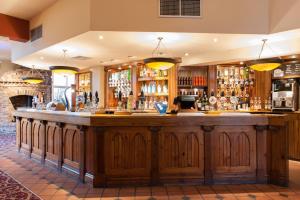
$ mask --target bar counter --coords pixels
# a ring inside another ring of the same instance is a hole
[[[92,180],[95,187],[127,185],[203,184],[233,183],[237,184],[258,183],[271,183],[286,186],[288,182],[288,125],[291,115],[285,114],[266,114],[232,113],[211,114],[195,113],[180,113],[176,115],[143,114],[121,115],[113,115],[63,112],[59,111],[38,111],[30,109],[20,109],[15,112],[17,131],[17,146],[19,151],[25,153],[28,157],[61,170],[65,170],[77,174],[81,181]]]

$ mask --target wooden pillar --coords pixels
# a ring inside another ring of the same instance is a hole
[[[151,185],[158,185],[159,183],[159,132],[161,128],[162,127],[150,127],[151,135]]]
[[[32,150],[32,143],[33,135],[33,131],[32,126],[33,128],[32,124],[33,126],[33,119],[31,118],[29,118],[27,119],[29,123],[27,129],[28,127],[27,131],[28,135],[28,157],[31,158]]]
[[[257,125],[256,127],[255,125],[256,133],[256,141],[257,149],[256,147],[257,156],[256,154],[257,160],[257,166],[256,179],[256,183],[265,184],[267,184],[269,180],[270,157],[270,140],[268,132],[268,126],[261,126]]]
[[[80,131],[80,155],[79,172],[79,180],[83,183],[85,182],[86,166],[86,133],[87,127],[85,126],[78,126],[78,128]]]
[[[269,126],[270,135],[271,139],[271,154],[270,179],[270,183],[273,184],[283,186],[288,186],[289,175],[289,171],[288,150],[288,136],[287,138],[288,129],[287,124],[283,126],[273,125]]]
[[[63,159],[63,131],[64,123],[58,122],[56,124],[59,129],[59,134],[58,138],[59,136],[58,143],[58,160],[57,167],[59,171],[62,171]]]
[[[215,126],[202,126],[202,130],[204,131],[204,183],[208,185],[209,185],[213,184],[213,180],[212,163],[212,145],[211,132],[213,131],[214,127]]]
[[[40,123],[42,124],[41,133],[41,164],[45,164],[46,152],[46,131],[47,121],[43,120],[41,120]]]
[[[19,117],[16,117],[16,144],[18,151],[19,152],[20,152],[21,144],[21,119],[23,118]]]
[[[96,187],[105,187],[106,185],[105,165],[106,160],[105,155],[105,129],[102,127],[95,127],[93,128],[94,140],[94,156],[93,160],[94,166],[94,173],[93,186]]]

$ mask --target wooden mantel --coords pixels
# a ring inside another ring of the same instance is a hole
[[[3,14],[0,13],[0,36],[6,37],[10,39],[11,40],[22,42],[26,42],[28,41],[30,37],[29,32],[29,21],[10,16]]]
[[[77,113],[25,110],[15,111],[17,130],[17,144],[18,150],[23,152],[30,158],[38,159],[42,163],[54,166],[59,170],[69,170],[78,174],[79,179],[83,181],[87,178],[93,178],[94,187],[125,185],[202,184],[233,183],[237,184],[256,183],[269,183],[287,186],[288,182],[288,141],[287,136],[288,132],[287,123],[289,116],[284,114],[235,114],[230,113],[217,115],[203,114],[153,115],[118,116],[112,115],[93,115],[82,113]]]

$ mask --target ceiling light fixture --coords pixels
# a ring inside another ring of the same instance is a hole
[[[169,69],[175,65],[177,63],[175,59],[171,58],[163,57],[160,56],[164,54],[163,53],[160,48],[162,43],[163,37],[159,37],[158,39],[158,43],[156,47],[152,52],[152,57],[150,58],[144,59],[144,64],[150,68],[156,70],[165,70]]]
[[[100,40],[104,39],[105,38],[101,35],[99,35],[98,38]]]
[[[189,56],[189,53],[186,53],[183,55],[188,56]]]
[[[218,42],[218,38],[214,38],[213,40],[215,43]]]
[[[57,73],[66,74],[64,73],[69,74],[75,74],[80,71],[79,70],[79,69],[75,67],[68,66],[66,63],[65,65],[57,66],[51,66],[50,69],[52,72]],[[63,59],[65,64],[67,60],[66,56],[67,52],[67,50],[65,49],[63,49]]]
[[[282,61],[280,57],[276,58],[271,58],[261,59],[261,56],[265,47],[266,45],[267,47],[266,41],[267,43],[267,39],[263,39],[262,41],[263,43],[260,51],[259,56],[257,60],[251,61],[249,62],[251,70],[252,69],[258,71],[270,71],[278,67],[282,64]],[[270,47],[269,48],[272,50]]]
[[[39,71],[35,69],[34,64],[31,69],[26,76],[22,77],[22,80],[27,83],[32,84],[39,84],[43,82],[44,82],[44,80],[43,76]]]

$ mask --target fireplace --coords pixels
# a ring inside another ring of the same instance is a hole
[[[19,95],[15,96],[9,97],[10,101],[12,104],[15,110],[19,107],[32,107],[32,104],[33,96],[27,95]]]
[[[49,71],[41,70],[40,73],[43,74],[44,80],[43,84],[34,85],[25,83],[21,78],[27,74],[28,74],[29,69],[24,67],[13,67],[9,70],[8,67],[5,67],[6,71],[4,72],[1,71],[1,64],[0,67],[0,135],[1,133],[1,128],[6,127],[14,120],[13,113],[18,107],[32,107],[32,98],[40,93],[46,94],[44,96],[45,102],[49,102],[51,99],[51,72]]]

